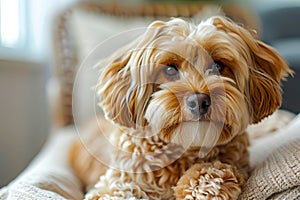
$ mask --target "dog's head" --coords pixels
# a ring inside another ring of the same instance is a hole
[[[119,125],[134,128],[150,128],[154,134],[159,134],[160,138],[167,142],[172,142],[185,144],[189,141],[193,145],[202,146],[205,138],[218,144],[226,143],[238,134],[243,132],[249,124],[258,122],[275,111],[281,105],[281,88],[280,81],[286,77],[291,71],[283,60],[272,48],[258,40],[249,31],[229,20],[222,17],[213,17],[197,25],[192,24],[180,19],[174,19],[167,22],[157,21],[151,24],[143,35],[127,46],[117,52],[109,58],[109,63],[104,70],[100,79],[98,93],[100,97],[100,104],[108,119]]]

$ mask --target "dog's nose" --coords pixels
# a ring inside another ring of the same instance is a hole
[[[209,108],[211,104],[211,100],[209,96],[205,94],[201,93],[193,93],[188,96],[186,100],[186,104],[189,110],[193,112],[192,113],[196,115],[201,116],[207,113]]]

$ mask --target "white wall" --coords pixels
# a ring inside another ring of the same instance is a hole
[[[49,128],[49,118],[46,101],[45,80],[45,67],[40,64],[21,61],[10,61],[0,60],[0,187],[6,184],[22,170],[39,150],[43,144],[47,136]]]

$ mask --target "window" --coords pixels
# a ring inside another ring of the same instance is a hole
[[[19,49],[25,46],[25,32],[24,30],[25,26],[25,16],[24,12],[25,4],[24,6],[25,1],[23,0],[0,0],[0,43],[1,47]]]
[[[51,55],[51,35],[52,21],[58,12],[77,0],[5,0],[0,0],[0,59],[29,60],[40,61],[44,59],[51,59],[49,55]]]

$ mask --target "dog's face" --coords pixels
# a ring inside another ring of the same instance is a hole
[[[157,21],[151,24],[143,35],[135,41],[117,52],[109,60],[110,64],[105,68],[100,78],[98,94],[100,98],[100,104],[104,111],[107,118],[119,125],[134,128],[150,128],[154,134],[158,134],[163,141],[178,143],[186,146],[188,143],[195,146],[202,146],[208,143],[212,145],[226,143],[238,134],[243,132],[248,124],[255,123],[274,112],[281,105],[281,92],[280,81],[291,72],[282,58],[270,47],[254,38],[250,32],[234,23],[222,17],[212,17],[196,26],[180,19],[174,19],[168,22]]]

